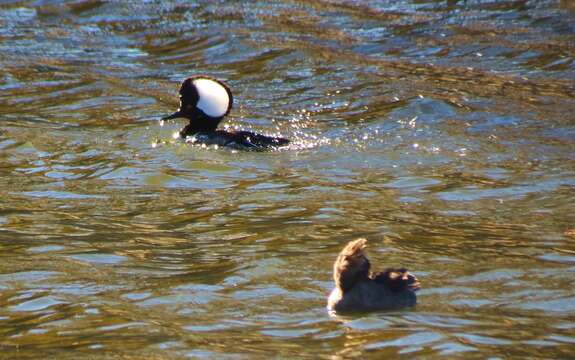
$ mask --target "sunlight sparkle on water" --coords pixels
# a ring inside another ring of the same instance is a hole
[[[370,1],[251,1],[247,7],[228,1],[197,2],[164,0],[160,1],[3,1],[0,6],[2,117],[0,144],[2,155],[0,292],[1,359],[70,358],[75,352],[88,358],[175,358],[188,357],[250,359],[269,353],[278,357],[359,358],[574,358],[575,290],[572,284],[575,254],[572,190],[575,185],[573,154],[573,45],[575,17],[568,0],[512,1]],[[333,284],[332,267],[339,250],[347,241],[364,236],[370,238],[373,270],[405,265],[423,281],[417,307],[403,311],[385,311],[330,318],[324,306]],[[236,103],[219,125],[219,130],[246,131],[289,139],[289,145],[266,151],[245,151],[179,136],[186,119],[159,120],[178,105],[178,88],[183,78],[203,74],[223,79],[230,86]]]

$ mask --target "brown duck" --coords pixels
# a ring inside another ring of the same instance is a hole
[[[415,291],[419,290],[420,284],[416,277],[403,268],[390,268],[382,272],[370,272],[370,263],[364,252],[368,240],[361,238],[348,243],[340,253],[334,264],[334,275],[335,287],[329,296],[327,306],[329,311],[341,312],[352,311],[366,311],[388,309],[394,309],[413,306],[417,303]]]

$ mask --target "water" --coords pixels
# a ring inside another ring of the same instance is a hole
[[[355,357],[568,358],[575,357],[575,208],[574,204],[575,166],[575,9],[571,1],[299,1],[266,2],[204,1],[121,2],[3,1],[0,5],[0,358],[171,358]],[[295,141],[286,151],[256,153],[194,147],[173,141],[170,135],[184,125],[180,120],[160,126],[158,119],[176,109],[179,81],[199,72],[227,80],[237,100],[227,125],[267,133],[279,133]],[[369,238],[372,264],[408,266],[423,282],[417,308],[330,318],[324,304],[331,287],[331,266],[343,244],[360,236]]]

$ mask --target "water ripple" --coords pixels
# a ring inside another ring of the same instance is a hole
[[[575,103],[573,39],[575,11],[569,1],[381,1],[325,0],[239,3],[173,0],[160,2],[42,1],[4,1],[0,6],[0,197],[0,347],[7,358],[65,357],[79,352],[90,357],[305,357],[496,357],[573,358],[574,298],[571,278],[574,270],[573,185],[573,110]],[[374,266],[408,266],[423,283],[417,307],[403,311],[330,317],[325,310],[333,262],[344,243],[361,235],[370,238],[369,256]],[[291,147],[278,152],[242,152],[194,146],[173,140],[172,134],[185,124],[179,120],[160,125],[156,120],[177,107],[177,90],[182,78],[202,72],[225,80],[234,91],[234,108],[222,126],[285,136],[293,140]]]

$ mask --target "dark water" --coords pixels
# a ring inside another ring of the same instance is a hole
[[[574,358],[575,349],[575,4],[571,1],[254,1],[4,1],[0,10],[0,358],[72,358],[123,359],[317,357],[335,359],[352,357],[459,358]],[[237,100],[227,125],[292,137],[295,145],[283,152],[250,153],[193,147],[171,140],[171,134],[184,124],[178,121],[159,126],[158,118],[176,109],[178,84],[184,77],[203,72],[228,81]],[[407,266],[419,276],[423,286],[416,309],[330,318],[325,309],[325,296],[331,289],[331,265],[344,243],[360,236],[369,238],[372,263]]]

